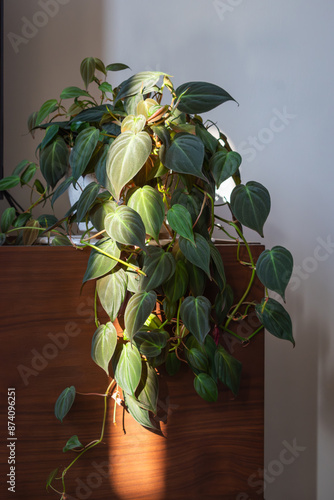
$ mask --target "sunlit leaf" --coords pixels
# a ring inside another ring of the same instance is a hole
[[[103,324],[98,327],[93,336],[91,350],[91,356],[94,362],[104,370],[109,377],[109,372],[108,367],[115,350],[117,342],[117,332],[115,326],[110,322],[106,323],[108,324],[103,325]]]
[[[206,112],[229,100],[234,100],[232,96],[219,86],[210,83],[198,81],[193,82],[188,82],[181,85],[175,90],[176,95],[179,100],[178,109],[183,112],[190,114],[198,114]]]

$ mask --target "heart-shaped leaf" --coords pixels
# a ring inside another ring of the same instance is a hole
[[[157,412],[157,407],[159,388],[159,382],[157,374],[154,368],[148,365],[147,362],[142,362],[142,372],[140,381],[135,394],[136,397],[143,408],[153,412],[155,415]]]
[[[111,200],[109,200],[96,207],[95,206],[91,212],[90,210],[90,219],[95,228],[98,232],[104,230],[105,228],[105,223],[104,225],[106,215],[115,211],[117,207],[117,203]]]
[[[187,353],[186,354],[187,360],[192,369],[195,370],[203,372],[207,372],[207,371],[209,367],[209,362],[207,357],[203,352],[196,348],[192,348],[185,352]]]
[[[143,94],[157,83],[161,75],[165,73],[158,72],[144,71],[145,72],[140,72],[132,76],[126,80],[120,85],[118,93],[115,100],[115,103],[121,99],[132,96],[139,93]]]
[[[232,99],[234,101],[233,97],[220,87],[214,84],[198,81],[184,83],[175,90],[177,98],[180,99],[178,106],[178,110],[189,114],[200,114],[211,110],[221,104]]]
[[[206,373],[199,373],[194,380],[194,387],[199,396],[205,400],[209,402],[213,402],[217,401],[218,397],[218,391],[217,384],[211,376]]]
[[[231,205],[233,213],[240,222],[242,224],[258,232],[263,238],[263,226],[269,214],[271,204],[269,192],[264,186],[259,183],[254,181],[250,181],[246,185],[240,184],[234,188],[231,194]]]
[[[145,126],[146,122],[146,117],[140,114],[137,116],[133,115],[129,115],[123,120],[121,128],[121,132],[131,131],[137,134],[143,130]]]
[[[276,246],[269,250],[263,251],[259,257],[256,264],[256,272],[258,277],[264,286],[276,292],[281,295],[284,300],[285,298],[285,291],[290,279],[293,269],[293,258],[290,252],[285,248],[281,246]]]
[[[124,318],[125,323],[125,327],[128,336],[131,341],[134,336],[142,327],[154,308],[156,303],[157,296],[154,291],[145,292],[145,291],[134,294],[130,299],[127,305]]]
[[[172,277],[168,279],[168,281],[164,283],[163,288],[166,295],[169,301],[173,303],[177,302],[179,299],[185,295],[187,289],[189,278],[186,266],[182,260],[178,260],[176,263],[175,271]]]
[[[50,144],[43,149],[40,153],[40,166],[41,172],[48,185],[54,188],[58,181],[64,176],[68,169],[69,151],[67,146],[63,138],[58,135],[55,140]]]
[[[179,370],[181,366],[181,362],[179,358],[176,355],[175,351],[171,351],[173,352],[169,352],[167,357],[165,366],[168,374],[171,376],[175,375]]]
[[[41,123],[49,114],[54,112],[58,107],[58,103],[56,99],[50,99],[43,103],[43,104],[38,112],[35,123],[35,127],[36,127],[41,124]]]
[[[188,261],[186,263],[189,279],[189,288],[191,292],[195,297],[201,295],[203,295],[205,288],[207,280],[205,273],[201,269],[195,265]]]
[[[211,258],[213,262],[213,267],[214,269],[217,273],[217,275],[214,274],[214,278],[215,276],[220,289],[224,289],[226,284],[226,280],[224,266],[222,259],[222,258],[219,251],[214,244],[210,242],[209,244],[210,248],[210,252]]]
[[[126,273],[122,268],[117,271],[113,270],[110,274],[98,280],[96,284],[97,292],[102,306],[112,321],[116,319],[120,308],[125,298],[127,289],[128,277]]]
[[[160,230],[165,216],[165,210],[162,198],[158,191],[146,184],[145,186],[136,190],[129,199],[128,206],[136,211],[141,217],[144,224],[146,233],[154,238],[158,243]]]
[[[190,214],[188,210],[182,205],[178,204],[174,204],[167,212],[167,218],[168,222],[172,229],[185,239],[187,239],[195,245],[195,243],[192,225],[192,219]]]
[[[177,133],[169,148],[167,149],[164,163],[167,168],[175,172],[183,174],[193,175],[206,181],[207,180],[202,171],[202,167],[204,158],[204,146],[201,140],[197,137],[193,135],[185,133]]]
[[[175,260],[172,254],[163,250],[161,247],[151,247],[149,253],[144,258],[143,268],[142,269],[146,276],[141,279],[141,286],[142,290],[150,290],[155,289],[172,277],[175,271]]]
[[[151,153],[152,141],[148,133],[143,131],[136,133],[132,131],[127,131],[120,134],[113,142],[110,147],[107,158],[106,168],[107,174],[115,192],[116,199],[118,200],[123,187],[136,175],[145,163]]]
[[[168,333],[160,329],[156,329],[151,331],[140,331],[135,334],[134,340],[141,354],[147,357],[154,357],[159,356],[162,350],[166,345],[169,338]]]
[[[96,62],[94,57],[86,57],[82,62],[80,68],[80,73],[83,80],[86,88],[87,88],[90,83],[94,80],[96,66]]]
[[[140,354],[136,346],[129,343],[124,344],[118,344],[114,355],[112,359],[112,365],[115,379],[117,383],[123,390],[125,392],[133,396],[141,378],[142,362]]]
[[[125,404],[130,414],[141,426],[154,430],[158,428],[151,422],[148,410],[142,408],[140,403],[133,397],[125,393],[124,396]]]
[[[210,169],[214,178],[215,182],[217,188],[226,180],[235,174],[240,166],[242,161],[242,159],[238,152],[230,151],[229,152],[225,149],[224,149],[217,152],[211,157],[210,162]]]
[[[91,356],[94,362],[104,370],[109,377],[109,371],[108,367],[115,350],[117,342],[117,332],[115,326],[109,321],[106,325],[100,325],[95,332],[93,336],[91,350]]]
[[[8,231],[16,217],[15,207],[8,207],[3,213],[1,217],[1,220],[0,225],[2,233],[6,233]]]
[[[83,283],[89,280],[97,278],[103,276],[109,272],[117,265],[117,261],[110,257],[109,258],[109,254],[119,260],[121,251],[117,245],[117,243],[109,238],[103,238],[95,244],[96,249],[92,249],[88,262],[86,271],[83,279]]]
[[[77,222],[82,221],[86,217],[87,213],[99,194],[100,186],[95,182],[90,182],[85,188],[81,194],[78,201],[77,210]]]
[[[69,86],[71,87],[66,87],[62,92],[60,96],[61,99],[75,98],[83,96],[88,97],[90,97],[90,94],[86,91],[79,88],[75,86]]]
[[[147,248],[145,246],[145,228],[142,220],[139,214],[135,210],[125,205],[117,207],[115,211],[108,214],[105,218],[105,228],[108,235],[114,240],[125,245],[132,245],[140,247],[146,252]]]
[[[185,326],[194,336],[198,341],[203,344],[206,336],[210,330],[210,324],[209,319],[211,308],[211,303],[206,297],[202,296],[194,297],[189,295],[183,302],[180,309],[180,314],[183,322]]]
[[[236,359],[232,356],[220,345],[218,345],[214,358],[214,362],[218,378],[223,383],[232,391],[236,396],[239,390],[241,376],[242,366],[241,362]]]
[[[83,446],[79,440],[77,435],[73,435],[67,442],[63,450],[64,453],[70,450],[78,448],[83,448]]]
[[[210,272],[210,248],[209,244],[205,238],[199,234],[195,233],[195,241],[196,247],[190,241],[180,237],[179,242],[180,249],[183,254],[191,263],[195,265],[201,269],[207,274],[209,278],[211,277]]]
[[[100,131],[96,127],[91,126],[81,131],[77,137],[69,159],[73,177],[77,180],[84,172],[90,160],[97,145],[99,138]]]
[[[74,402],[76,394],[76,390],[74,386],[70,386],[65,389],[60,395],[57,400],[55,406],[55,414],[56,418],[60,420],[62,422],[64,418],[67,414],[71,408]]]
[[[274,299],[270,298],[262,300],[261,304],[257,304],[255,308],[257,316],[266,329],[273,335],[278,338],[288,340],[295,346],[295,342],[293,337],[292,328],[292,324],[290,316],[281,304]]]

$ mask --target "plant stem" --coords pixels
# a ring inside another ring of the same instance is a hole
[[[134,270],[139,274],[146,276],[146,274],[139,268],[138,267],[128,263],[109,254],[98,247],[88,243],[85,243],[81,240],[80,242],[84,244],[85,247],[89,247],[112,259],[127,267],[128,267]]]
[[[240,336],[231,330],[229,329],[224,325],[220,325],[220,329],[221,328],[225,331],[233,336],[242,342],[249,339],[245,339],[245,338]]]

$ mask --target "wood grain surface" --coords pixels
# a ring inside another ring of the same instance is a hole
[[[95,330],[93,302],[94,288],[92,282],[85,285],[80,296],[80,289],[89,253],[67,247],[1,247],[0,252],[1,355],[1,498],[30,499],[59,499],[60,495],[45,489],[46,478],[53,469],[66,466],[77,456],[72,452],[63,453],[62,448],[72,435],[77,434],[83,445],[100,437],[103,412],[103,397],[77,395],[74,405],[62,425],[54,416],[54,403],[64,388],[74,385],[79,392],[87,393],[94,392],[103,393],[108,385],[108,379],[102,370],[94,364],[90,355],[91,339]],[[114,402],[109,400],[107,428],[104,441],[78,461],[66,475],[67,499],[116,500],[177,500],[182,499],[257,500],[262,498],[259,470],[263,468],[264,409],[264,337],[261,331],[246,348],[233,341],[227,342],[233,354],[243,362],[241,389],[237,399],[222,385],[217,404],[206,403],[198,397],[193,388],[193,378],[185,366],[175,379],[161,372],[161,393],[158,406],[164,436],[156,435],[140,427],[121,407],[117,407],[116,425],[112,425]],[[14,386],[16,394],[16,430],[15,453],[16,493],[7,491],[8,472],[7,390]],[[240,291],[246,287],[249,270],[235,262],[236,246],[220,244],[228,281]],[[263,292],[262,286],[257,282],[249,298],[261,300]],[[240,335],[250,335],[249,324],[234,325]],[[251,248],[256,258],[264,248],[257,244]]]

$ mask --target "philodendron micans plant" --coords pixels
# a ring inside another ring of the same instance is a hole
[[[127,70],[128,66],[121,64],[104,65],[98,58],[86,58],[81,65],[81,74],[86,88],[66,87],[58,99],[49,99],[29,119],[29,131],[44,130],[44,136],[38,147],[39,165],[26,161],[20,163],[11,176],[0,181],[0,186],[12,204],[1,217],[1,244],[33,244],[40,235],[54,236],[52,244],[71,244],[71,228],[73,223],[86,222],[87,232],[82,235],[81,246],[92,248],[82,283],[95,280],[97,298],[111,320],[102,324],[96,314],[96,330],[92,337],[91,357],[106,374],[105,408],[103,426],[106,418],[107,401],[114,391],[122,391],[124,408],[143,426],[155,430],[159,385],[157,369],[164,365],[169,374],[176,376],[183,360],[194,373],[194,390],[206,401],[216,402],[219,381],[236,395],[240,385],[241,363],[231,355],[223,341],[225,335],[231,335],[246,343],[264,327],[274,336],[294,342],[290,317],[281,302],[268,296],[268,289],[283,297],[292,272],[293,260],[289,251],[280,245],[263,251],[256,263],[243,231],[243,225],[263,236],[263,227],[270,211],[269,191],[257,181],[240,182],[241,155],[231,149],[227,139],[211,121],[204,121],[200,115],[234,98],[219,86],[201,81],[190,81],[174,88],[171,77],[165,73],[148,71],[137,73],[115,87],[106,81],[108,72]],[[251,277],[243,296],[235,303],[232,289],[226,281],[223,261],[213,241],[214,228],[246,249]],[[59,221],[53,214],[45,214],[35,219],[32,214],[34,207],[50,198],[51,204],[87,173],[94,173],[97,178],[83,189],[78,200]],[[232,331],[229,324],[253,310],[262,324],[246,339]],[[36,199],[27,210],[20,210],[6,190],[19,184],[30,186]],[[216,213],[216,191],[224,181],[232,178],[235,185],[229,201],[223,200],[231,215],[224,219]],[[75,386],[64,388],[56,403],[55,414],[62,421],[70,409],[76,396]],[[265,287],[265,295],[261,303],[248,303],[247,297],[256,275]],[[103,440],[98,440],[84,447],[75,435],[70,438],[64,449],[80,451],[77,457]],[[72,464],[62,471],[62,499],[65,494],[64,476]],[[57,475],[57,469],[48,478],[49,487]],[[38,170],[43,175],[33,181]],[[87,90],[94,83],[97,89]],[[208,131],[215,129],[215,136]]]

